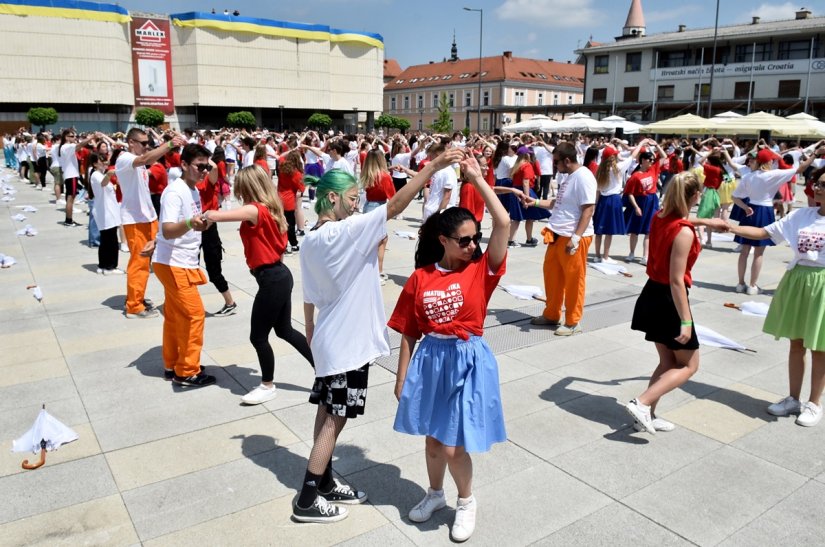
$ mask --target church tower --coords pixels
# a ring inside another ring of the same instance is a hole
[[[632,0],[626,21],[622,31],[622,36],[615,38],[618,40],[645,36],[646,32],[646,26],[642,7],[641,0]]]
[[[459,60],[457,46],[455,36],[455,32],[454,30],[453,37],[453,38],[451,50],[451,56],[449,60],[452,62],[458,61]]]

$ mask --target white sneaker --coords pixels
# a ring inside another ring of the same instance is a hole
[[[101,268],[97,268],[96,271],[96,273],[100,275],[104,275],[104,270]]]
[[[125,243],[121,243],[120,246],[120,252],[127,253],[131,252],[130,251],[128,245]]]
[[[603,257],[601,260],[602,263],[616,265],[614,264],[618,264],[618,261],[609,257]]]
[[[746,294],[749,295],[757,295],[759,294],[761,289],[757,286],[753,285],[755,286],[748,286],[746,290]]]
[[[126,273],[122,270],[117,268],[113,269],[107,270],[104,270],[104,275],[123,275]]]
[[[274,399],[276,395],[276,389],[274,385],[271,387],[266,387],[263,383],[242,397],[242,403],[249,405],[257,405]]]
[[[595,256],[593,259],[593,263],[600,263],[602,262],[602,258],[598,256]]]
[[[767,412],[772,415],[781,417],[793,414],[799,414],[802,410],[802,405],[800,401],[790,396],[789,396],[767,407]]]
[[[433,513],[445,507],[446,503],[445,495],[443,490],[436,491],[429,487],[426,496],[415,506],[411,509],[408,515],[409,519],[414,522],[424,522],[430,519]]]
[[[643,257],[639,259],[639,264],[647,266],[648,261],[647,257]]]
[[[741,284],[737,284],[735,290],[736,293],[744,293],[747,289],[748,288],[747,285],[740,283]]]
[[[653,418],[652,422],[654,429],[658,432],[669,432],[675,430],[675,425],[668,421],[661,418]],[[644,427],[637,420],[634,424],[634,429],[639,432],[645,431]]]
[[[451,536],[454,542],[463,542],[470,538],[474,531],[476,519],[477,507],[477,503],[474,495],[467,498],[459,498],[456,508],[455,519],[451,529]]]
[[[822,419],[823,411],[822,407],[810,401],[802,405],[802,410],[795,422],[798,425],[809,427],[817,425],[820,421]]]
[[[635,398],[624,406],[629,415],[633,417],[635,421],[639,423],[648,433],[655,434],[656,431],[653,424],[650,412],[650,407],[641,404]]]
[[[634,253],[631,253],[625,257],[624,261],[628,263],[633,262],[634,262],[636,258]]]

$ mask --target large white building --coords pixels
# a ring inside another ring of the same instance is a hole
[[[166,103],[167,120],[176,126],[223,126],[228,112],[249,109],[263,127],[302,126],[313,112],[328,113],[339,127],[351,126],[357,115],[366,124],[382,109],[384,50],[381,35],[336,29],[323,25],[310,25],[238,16],[198,12],[161,15],[130,13],[120,6],[68,0],[28,0],[0,4],[0,67],[0,129],[14,129],[25,124],[27,110],[33,106],[52,106],[61,114],[57,127],[123,129],[133,119],[136,106]],[[149,51],[152,42],[167,44],[165,56]],[[136,43],[136,36],[145,41]]]
[[[592,43],[577,52],[585,62],[585,110],[607,114],[612,113],[639,120],[660,119],[684,113],[715,114],[729,109],[743,113],[762,110],[785,114],[803,111],[822,117],[825,113],[825,17],[813,17],[811,12],[803,8],[796,12],[795,20],[763,21],[756,17],[748,24],[719,27],[714,42],[714,28],[688,29],[683,24],[672,32],[646,35],[641,0],[632,0],[627,20],[620,36],[610,43]]]

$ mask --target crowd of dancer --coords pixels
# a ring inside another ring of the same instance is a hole
[[[642,139],[632,146],[620,139],[523,135],[358,135],[234,131],[163,133],[135,128],[124,134],[62,132],[4,136],[5,164],[42,191],[51,172],[56,205],[65,207],[65,226],[76,227],[75,208],[83,196],[90,205],[89,244],[98,247],[98,274],[117,275],[120,246],[128,248],[126,318],[150,319],[159,313],[144,292],[152,271],[164,287],[163,354],[164,378],[182,387],[209,386],[217,381],[201,365],[205,311],[198,287],[210,280],[225,300],[216,317],[234,314],[237,308],[221,269],[222,253],[217,223],[238,223],[247,266],[259,285],[253,304],[249,337],[261,366],[261,384],[241,398],[244,404],[261,404],[276,397],[274,355],[268,340],[270,329],[296,349],[315,370],[310,402],[317,405],[313,443],[301,489],[293,505],[293,519],[302,522],[335,522],[348,516],[343,505],[364,503],[368,496],[333,475],[332,456],[342,428],[365,411],[370,363],[389,352],[387,325],[402,335],[395,392],[399,405],[393,428],[402,433],[424,436],[429,487],[424,498],[409,511],[409,520],[423,523],[446,504],[442,482],[448,469],[459,491],[451,538],[464,542],[474,531],[478,506],[472,490],[472,455],[506,439],[496,359],[482,337],[490,297],[506,270],[508,251],[545,244],[543,275],[547,301],[543,313],[529,322],[566,337],[581,334],[588,261],[617,265],[611,250],[616,235],[630,235],[626,261],[646,265],[648,280],[638,298],[630,326],[655,344],[660,359],[645,391],[625,406],[638,431],[668,431],[676,427],[654,413],[660,397],[685,384],[699,368],[699,345],[688,298],[693,267],[703,247],[713,247],[713,233],[734,232],[740,250],[735,291],[755,295],[766,247],[788,241],[794,255],[771,303],[763,331],[789,341],[789,395],[766,409],[776,416],[798,415],[797,424],[815,426],[822,418],[821,398],[825,377],[825,140],[804,148],[729,140]],[[413,270],[387,322],[381,290],[388,220],[399,217],[418,196],[423,204]],[[299,253],[303,293],[304,334],[292,327],[292,274],[282,258]],[[811,393],[804,403],[801,394],[806,352],[812,352]],[[797,185],[804,185],[809,207],[790,210]],[[306,196],[318,218],[311,227],[305,220],[302,205]],[[488,213],[493,228],[483,250],[481,224]],[[524,243],[516,241],[523,221]],[[750,277],[744,277],[752,253]],[[536,233],[535,221],[547,223]],[[340,326],[357,323],[357,331]]]

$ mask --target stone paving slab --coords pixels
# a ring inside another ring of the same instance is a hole
[[[0,436],[6,447],[29,427],[42,406],[79,433],[80,439],[49,455],[43,469],[23,471],[19,461],[32,455],[8,453],[0,461],[0,543],[12,545],[308,545],[447,545],[457,492],[449,476],[444,484],[449,506],[426,524],[412,524],[405,515],[427,490],[423,439],[393,432],[395,354],[371,368],[367,414],[345,427],[333,462],[336,473],[369,493],[371,499],[342,522],[327,526],[292,523],[290,507],[304,472],[310,448],[316,407],[306,404],[313,371],[298,353],[272,334],[278,397],[262,406],[240,405],[240,397],[261,380],[256,355],[248,340],[251,305],[257,286],[247,270],[236,228],[223,224],[224,271],[240,309],[228,318],[207,317],[202,363],[218,377],[218,386],[194,391],[178,390],[162,379],[162,320],[128,321],[122,316],[126,279],[95,275],[96,251],[85,246],[86,228],[68,229],[59,225],[61,211],[48,203],[48,197],[17,182],[17,201],[0,205],[0,249],[20,262],[0,272]],[[621,404],[642,392],[658,360],[654,346],[628,327],[635,299],[646,279],[643,266],[628,264],[632,277],[608,276],[589,269],[583,336],[556,338],[550,329],[528,325],[543,304],[517,300],[501,290],[494,292],[484,327],[497,355],[508,440],[474,459],[474,491],[479,500],[479,519],[473,545],[685,545],[821,544],[825,535],[825,522],[815,514],[825,493],[825,459],[821,450],[825,429],[796,427],[792,418],[774,419],[763,408],[787,391],[787,343],[761,333],[761,320],[721,306],[724,302],[769,301],[790,253],[782,246],[767,251],[760,283],[768,293],[755,296],[735,294],[736,260],[732,242],[720,241],[700,255],[690,302],[697,321],[748,346],[756,353],[702,347],[700,370],[686,385],[662,399],[657,412],[677,424],[675,432],[653,436],[634,432]],[[385,269],[391,279],[382,289],[386,314],[390,314],[411,268],[415,242],[395,237],[394,230],[416,231],[416,221],[390,221]],[[543,248],[511,249],[503,284],[542,285]],[[28,216],[41,233],[33,238],[14,237],[16,206],[31,203],[41,210]],[[303,329],[299,256],[284,258],[295,279],[292,301],[294,327]],[[223,303],[211,284],[199,287],[208,313]],[[162,307],[163,289],[153,276],[146,294]],[[612,250],[618,259],[627,252],[626,238],[617,237]],[[38,303],[24,287],[40,284],[46,297]],[[421,208],[415,201],[404,216],[415,219]],[[399,334],[390,332],[391,347],[398,348]],[[119,254],[121,268],[129,257]]]

